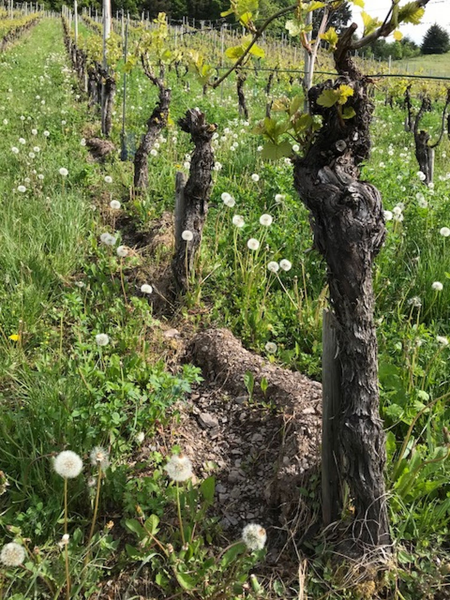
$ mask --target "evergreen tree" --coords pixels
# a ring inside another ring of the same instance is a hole
[[[332,13],[331,18],[328,23],[328,27],[333,27],[339,32],[345,28],[352,17],[352,11],[349,3],[347,2],[337,10]],[[319,29],[322,20],[323,14],[323,9],[321,10],[317,10],[313,12],[313,38],[315,38]]]
[[[436,23],[429,28],[424,37],[421,48],[422,54],[444,54],[450,50],[450,38],[448,32]]]

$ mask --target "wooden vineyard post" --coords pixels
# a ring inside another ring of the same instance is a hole
[[[342,511],[342,492],[339,468],[340,463],[338,453],[339,444],[337,439],[339,414],[341,409],[340,386],[340,366],[337,354],[338,350],[336,338],[335,321],[331,311],[325,310],[323,316],[322,392],[322,514],[324,525],[327,526],[339,519]]]

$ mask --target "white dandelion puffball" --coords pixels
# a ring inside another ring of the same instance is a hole
[[[8,119],[4,119],[3,122],[4,125],[7,125],[8,123]]]
[[[250,551],[261,550],[264,548],[266,542],[267,536],[265,529],[261,525],[255,524],[250,524],[243,528],[242,538],[247,547]]]
[[[437,281],[434,281],[432,285],[432,289],[439,292],[443,290],[443,285],[441,282]]]
[[[121,208],[121,204],[120,202],[116,200],[112,200],[110,203],[110,208],[114,210],[117,210]]]
[[[18,154],[19,153],[19,149],[16,147],[12,147],[11,150],[14,154]]]
[[[444,237],[449,237],[450,235],[450,228],[446,227],[442,227],[440,230],[440,235]]]
[[[75,478],[81,473],[83,466],[83,462],[79,455],[72,451],[67,450],[58,454],[54,460],[53,466],[56,473],[62,477],[67,479],[71,478]]]
[[[422,171],[418,171],[417,173],[417,177],[418,177],[420,181],[425,181],[426,177],[426,176]]]
[[[19,143],[23,145],[26,144],[26,140],[23,138],[19,138]]]
[[[158,151],[157,150],[153,148],[150,152],[150,155],[156,157],[158,155]]]
[[[191,478],[193,474],[192,469],[192,464],[189,458],[182,454],[177,455],[173,455],[169,460],[164,468],[167,473],[172,480],[178,482],[183,482]]]
[[[225,205],[229,207],[233,207],[235,204],[236,203],[235,200],[229,193],[225,192],[223,194],[222,192],[221,198]]]
[[[447,337],[443,336],[438,336],[437,335],[436,340],[439,344],[443,346],[447,346],[449,345],[449,341]]]
[[[272,216],[268,214],[264,214],[260,217],[259,221],[261,225],[269,227],[267,226],[270,226],[272,224],[273,220]]]
[[[84,147],[85,145],[86,147],[86,139],[84,138],[83,137],[80,141],[80,145]]]
[[[267,265],[267,267],[269,271],[274,273],[278,272],[278,271],[280,267],[277,261],[270,261]]]
[[[110,341],[109,336],[106,334],[102,333],[95,335],[95,340],[98,346],[102,347],[108,345]]]
[[[385,210],[383,214],[384,214],[384,217],[385,221],[391,221],[393,218],[393,212],[388,210]]]
[[[268,353],[273,354],[277,352],[277,344],[273,342],[267,342],[265,345],[265,349]]]
[[[20,193],[25,193],[27,189],[25,186],[21,185],[19,185],[17,189]]]
[[[110,463],[109,458],[109,454],[107,450],[100,446],[95,446],[92,450],[90,454],[90,459],[92,466],[97,466],[103,470],[107,468]]]
[[[183,240],[188,242],[193,240],[194,235],[193,235],[192,231],[188,230],[184,230],[181,235],[181,236]]]
[[[400,205],[396,205],[392,210],[392,213],[397,216],[401,214],[403,209],[402,208]]]
[[[68,170],[65,168],[63,167],[59,169],[59,173],[62,177],[66,177],[68,174]]]
[[[107,175],[107,176],[104,177],[104,181],[109,184],[110,182],[111,184],[113,180],[112,177]]]
[[[418,206],[421,208],[427,208],[428,206],[428,201],[424,198],[422,198],[418,200]]]
[[[106,245],[112,246],[116,244],[117,238],[113,235],[109,233],[106,232],[100,235],[100,241]]]
[[[35,135],[33,136],[37,135],[38,132],[37,129],[32,129],[31,131],[32,135]]]
[[[40,147],[36,146],[33,148],[33,150],[35,153],[39,153],[40,151]]]
[[[258,250],[259,246],[260,248],[260,243],[257,239],[253,238],[250,238],[247,242],[247,247],[251,250]]]
[[[14,567],[21,565],[24,561],[26,556],[24,548],[19,544],[14,542],[10,542],[2,547],[0,555],[0,560],[5,566]]]
[[[283,194],[276,194],[275,197],[275,202],[278,204],[282,203],[284,201],[285,197],[285,195]]]
[[[243,227],[245,224],[245,222],[242,216],[238,215],[234,215],[232,221],[233,225],[239,228]]]
[[[289,271],[292,267],[292,263],[287,259],[282,259],[280,262],[280,266],[282,270],[287,271]]]
[[[252,181],[257,182],[260,180],[260,176],[257,174],[255,173],[251,175],[251,177]]]
[[[140,289],[142,293],[147,294],[152,294],[153,290],[152,286],[148,284],[143,284]]]
[[[44,131],[43,134],[45,137],[49,137],[50,136],[50,132],[48,131]]]
[[[292,147],[292,150],[295,152],[299,152],[300,148],[298,144],[294,144]]]
[[[127,256],[129,252],[127,247],[122,245],[120,246],[118,246],[116,250],[116,254],[121,258],[123,258]]]
[[[145,437],[145,433],[142,431],[141,431],[137,433],[136,434],[134,438],[137,443],[140,444],[144,441]]]

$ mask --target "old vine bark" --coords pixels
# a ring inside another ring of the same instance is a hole
[[[193,267],[195,256],[200,246],[202,237],[203,227],[206,219],[212,184],[212,169],[214,165],[214,154],[211,142],[216,126],[207,122],[204,113],[197,109],[187,110],[185,117],[177,121],[184,132],[189,133],[195,146],[191,159],[189,177],[183,189],[178,192],[183,198],[183,206],[178,216],[177,231],[177,238],[175,242],[175,253],[172,264],[172,268],[177,289],[182,293],[188,289],[188,277]],[[184,230],[193,233],[193,239],[189,241],[183,240],[181,235]]]
[[[134,160],[134,186],[135,190],[142,190],[148,188],[148,157],[161,130],[167,125],[171,96],[171,90],[165,86],[163,76],[157,77],[151,70],[146,62],[145,57],[141,57],[144,72],[148,79],[158,88],[159,94],[158,102],[147,122],[147,131],[142,137],[141,142],[136,152]]]
[[[360,549],[366,545],[382,545],[390,543],[384,477],[385,455],[385,437],[379,411],[376,332],[373,318],[374,300],[372,281],[373,263],[384,241],[385,230],[380,192],[369,183],[359,180],[361,162],[368,157],[370,150],[370,137],[369,128],[374,107],[368,95],[369,78],[363,76],[353,62],[348,52],[356,24],[341,37],[335,55],[336,68],[339,76],[334,83],[330,80],[312,88],[309,93],[311,112],[323,116],[323,125],[316,138],[304,157],[296,159],[294,167],[295,186],[302,200],[310,212],[316,249],[326,258],[331,304],[335,315],[340,369],[342,407],[337,429],[342,453],[340,460],[342,473],[348,483],[355,508],[353,535]],[[344,121],[337,107],[325,108],[317,105],[317,99],[324,89],[336,88],[343,84],[351,86],[355,93],[346,104],[354,109],[355,117]]]

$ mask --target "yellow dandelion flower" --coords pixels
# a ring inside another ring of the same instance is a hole
[[[20,335],[18,334],[13,334],[9,336],[9,340],[10,339],[13,341],[19,341],[20,339]]]

